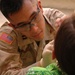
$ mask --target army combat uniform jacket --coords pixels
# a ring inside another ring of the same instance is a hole
[[[56,27],[54,26],[55,22],[55,21],[57,18],[61,18],[64,14],[56,9],[44,8],[43,17],[44,15],[46,25],[45,28],[45,36],[43,40],[41,40],[39,45],[37,45],[36,41],[35,41],[31,39],[27,38],[20,33],[18,32],[8,25],[9,23],[6,22],[6,23],[1,26],[0,31],[0,75],[25,75],[27,68],[27,67],[31,65],[31,67],[33,63],[34,67],[37,63],[36,62],[40,61],[44,47],[49,41],[53,40],[56,32]]]

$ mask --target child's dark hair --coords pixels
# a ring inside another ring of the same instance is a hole
[[[55,55],[58,61],[60,68],[64,71],[69,75],[75,75],[75,13],[73,14],[64,20],[61,25],[57,33],[54,44]]]

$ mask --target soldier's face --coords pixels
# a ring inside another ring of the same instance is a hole
[[[42,15],[43,11],[41,5],[39,3],[37,4],[36,5],[31,3],[30,0],[26,0],[22,7],[22,9],[21,9],[17,12],[11,15],[9,15],[9,16],[11,20],[9,20],[13,25],[14,28],[21,33],[27,37],[28,37],[37,41],[39,41],[43,39],[44,37],[45,21],[44,23],[43,13]]]

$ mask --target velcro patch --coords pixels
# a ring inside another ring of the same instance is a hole
[[[11,44],[13,41],[13,37],[12,37],[8,34],[3,32],[3,33],[0,34],[0,40],[8,44]]]

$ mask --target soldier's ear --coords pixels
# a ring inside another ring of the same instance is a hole
[[[43,9],[41,3],[41,2],[42,1],[38,0],[38,5],[42,13],[43,13]]]

